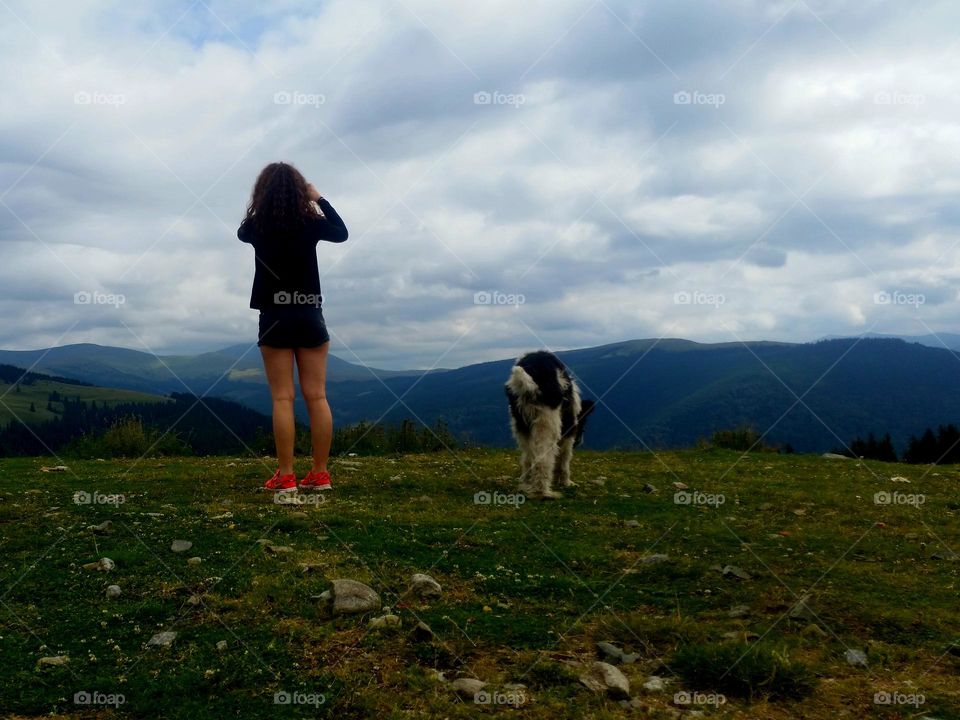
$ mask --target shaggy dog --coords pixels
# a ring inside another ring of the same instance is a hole
[[[561,361],[551,352],[537,351],[523,355],[517,360],[505,385],[505,389],[509,404],[512,431],[521,452],[521,471],[520,490],[532,498],[547,499],[562,497],[551,488],[556,483],[560,488],[574,485],[570,478],[570,464],[574,447],[581,445],[586,419],[594,408],[594,400],[581,400],[578,387]]]

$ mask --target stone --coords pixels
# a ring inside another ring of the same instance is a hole
[[[122,593],[120,586],[116,585],[111,585],[106,588],[105,595],[108,599],[115,599],[120,597]]]
[[[630,654],[626,653],[620,648],[609,642],[602,641],[596,643],[597,650],[601,657],[609,661],[613,664],[634,664],[640,656],[637,654]]]
[[[397,628],[401,626],[401,620],[399,616],[391,614],[387,614],[383,616],[372,618],[369,623],[370,630],[383,630]]]
[[[113,524],[111,520],[107,520],[97,525],[92,525],[87,528],[96,534],[108,535],[113,533]]]
[[[468,700],[473,701],[475,697],[486,685],[486,683],[474,678],[460,678],[450,682],[450,688],[458,695],[462,698]]]
[[[422,598],[439,598],[442,593],[442,589],[439,583],[429,575],[417,573],[411,577],[409,591],[416,596]]]
[[[643,688],[649,692],[659,692],[665,690],[665,682],[662,677],[654,676],[649,676],[643,685]]]
[[[411,632],[412,639],[417,642],[429,642],[435,637],[431,627],[424,622],[420,621],[413,629]]]
[[[67,665],[71,659],[66,655],[59,655],[57,656],[43,657],[38,660],[38,667],[58,667]]]
[[[266,550],[272,554],[286,554],[294,552],[293,548],[289,546],[281,546],[269,544],[265,546]]]
[[[101,571],[102,572],[108,572],[115,568],[115,562],[108,557],[104,557],[93,563],[87,563],[83,565],[84,569]]]
[[[850,460],[851,458],[847,456],[835,453],[828,452],[821,455],[822,458],[834,460]]]
[[[665,554],[652,554],[641,558],[640,562],[645,565],[653,565],[668,561],[669,560],[669,556]]]
[[[377,610],[381,608],[381,600],[378,594],[370,587],[362,583],[348,579],[335,579],[331,589],[332,609],[333,615],[357,614]]]
[[[643,486],[642,491],[645,493],[656,493],[657,491],[656,487],[649,483],[648,483]]]
[[[192,548],[193,544],[191,541],[181,540],[173,540],[171,544],[171,551],[175,553],[181,553],[186,551]]]
[[[629,682],[620,670],[608,663],[597,661],[591,664],[587,672],[580,676],[579,681],[589,689],[598,692],[603,692],[615,699],[629,699],[630,695]]]
[[[750,610],[749,606],[745,605],[739,605],[732,608],[728,613],[728,618],[742,618],[746,617],[750,615]]]
[[[177,632],[173,631],[164,631],[154,635],[147,643],[147,647],[154,647],[167,648],[171,646],[177,636]]]
[[[639,521],[634,519],[624,521],[624,525],[628,527],[640,527],[640,524],[641,525]]]
[[[727,565],[722,568],[721,572],[724,577],[733,578],[741,580],[748,580],[752,579],[750,574],[736,566],[731,565]]]
[[[674,488],[678,490],[684,490],[688,489],[688,485],[682,482],[677,481],[673,483]]]
[[[856,649],[848,649],[844,656],[846,660],[851,666],[864,668],[868,667],[866,654],[862,650]]]
[[[216,649],[221,652],[228,650],[228,642],[224,640],[216,642]]]

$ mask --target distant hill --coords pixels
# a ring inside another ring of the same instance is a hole
[[[943,332],[939,333],[913,336],[887,334],[871,332],[865,334],[861,337],[871,339],[899,339],[909,343],[915,343],[935,348],[955,350],[960,351],[960,334]],[[852,336],[835,335],[824,337],[823,339],[848,339]]]
[[[911,436],[934,424],[960,421],[960,356],[949,350],[899,338],[829,339],[809,344],[766,342],[703,344],[680,339],[636,340],[558,353],[579,379],[585,396],[603,399],[588,428],[586,442],[592,448],[686,446],[718,429],[750,424],[772,443],[789,443],[799,451],[827,451],[868,432],[890,433],[899,451]],[[392,423],[408,416],[430,424],[442,416],[456,435],[480,444],[503,445],[511,443],[502,386],[514,358],[431,372],[371,370],[330,356],[328,395],[338,424],[381,419]],[[194,392],[225,398],[268,414],[271,404],[256,349],[241,345],[202,355],[155,358],[147,353],[92,345],[75,345],[29,354],[0,350],[0,362],[9,362],[12,354],[24,365],[39,357],[38,369],[95,383],[160,394],[185,390],[178,377]]]
[[[31,425],[59,417],[62,413],[65,399],[95,403],[102,407],[113,407],[119,404],[169,402],[168,398],[152,394],[113,388],[99,387],[74,379],[47,375],[8,365],[0,365],[0,428],[17,419]]]
[[[258,348],[250,344],[235,345],[216,351],[193,355],[177,355],[159,356],[136,350],[92,344],[73,344],[54,348],[24,351],[0,350],[0,363],[33,369],[38,372],[74,378],[95,385],[162,395],[187,392],[233,400],[262,412],[270,412],[271,404]],[[419,375],[419,371],[390,371],[353,364],[331,355],[328,362],[329,383],[371,380]],[[301,417],[306,417],[305,407],[298,401],[298,411]]]

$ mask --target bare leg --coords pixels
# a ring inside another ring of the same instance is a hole
[[[294,350],[286,348],[276,348],[261,346],[261,352],[272,398],[273,412],[273,428],[280,473],[286,475],[293,473],[294,447],[295,433],[293,368]]]
[[[310,420],[313,457],[313,472],[326,472],[332,440],[333,426],[332,414],[325,393],[325,381],[329,342],[315,348],[297,348],[296,354],[301,390],[307,405]]]

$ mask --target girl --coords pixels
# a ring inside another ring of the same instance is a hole
[[[281,162],[266,166],[257,178],[245,217],[238,230],[238,238],[255,248],[255,272],[250,307],[260,310],[258,341],[272,398],[273,428],[279,467],[264,487],[270,490],[293,490],[298,486],[293,467],[295,430],[293,365],[296,360],[301,390],[307,405],[311,428],[313,463],[311,470],[299,484],[302,489],[331,489],[331,481],[327,466],[332,436],[332,415],[324,393],[329,336],[323,317],[316,249],[318,241],[344,242],[348,236],[347,228],[335,210],[293,165]]]

